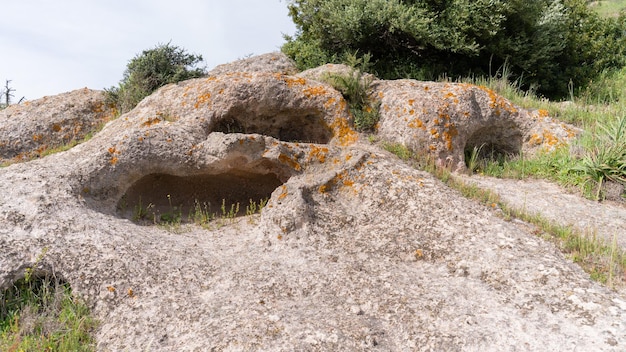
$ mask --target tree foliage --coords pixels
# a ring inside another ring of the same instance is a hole
[[[283,51],[295,60],[302,69],[330,62],[341,62],[350,52],[370,53],[376,74],[383,78],[406,78],[432,79],[444,75],[453,78],[461,76],[495,74],[496,70],[506,64],[511,72],[528,86],[535,86],[542,93],[551,97],[561,97],[569,93],[570,86],[583,87],[602,69],[625,66],[626,30],[624,17],[608,19],[601,18],[589,8],[584,0],[315,0],[292,0],[288,6],[297,31],[294,37],[287,36]]]
[[[183,80],[205,76],[206,72],[205,67],[197,67],[203,60],[202,56],[189,54],[184,49],[168,44],[157,45],[154,49],[145,50],[130,61],[118,86],[107,89],[109,101],[115,104],[121,113],[127,112],[133,108],[144,98],[159,88],[167,84],[175,83]]]

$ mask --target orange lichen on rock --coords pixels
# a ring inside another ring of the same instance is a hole
[[[484,91],[489,95],[490,101],[490,107],[495,110],[496,115],[499,116],[502,111],[506,111],[510,113],[515,113],[518,111],[513,104],[512,104],[507,100],[497,94],[492,90],[484,86],[478,86],[478,88]]]
[[[328,154],[328,148],[324,147],[322,147],[312,146],[309,154],[307,162],[309,162],[314,159],[317,159],[320,163],[324,163],[326,159],[326,155]]]
[[[288,156],[282,153],[281,152],[278,158],[281,162],[288,165],[297,171],[300,171],[301,169],[301,165],[296,161],[298,160],[294,160]]]
[[[160,117],[156,116],[158,117],[149,118],[144,122],[140,125],[143,127],[148,127],[161,122],[162,121]]]
[[[335,104],[336,100],[337,99],[330,97],[324,105],[325,108],[327,109],[334,104]]]
[[[310,87],[303,90],[303,92],[307,97],[318,96],[327,94],[327,89],[323,86],[313,86],[315,87]]]
[[[453,147],[452,146],[452,139],[458,135],[458,130],[454,124],[452,123],[446,123],[444,127],[445,129],[443,133],[443,137],[446,143],[446,146],[448,150],[452,151]]]
[[[284,185],[282,185],[281,188],[281,193],[278,197],[279,200],[281,200],[287,197],[288,193],[287,187]]]
[[[408,123],[408,126],[412,128],[420,128],[418,129],[426,130],[426,126],[424,124],[419,118],[415,118]]]
[[[540,134],[532,134],[528,142],[529,146],[534,146],[543,145],[547,147],[553,147],[558,145],[562,143],[562,142],[559,138],[549,131],[545,130]]]
[[[115,165],[118,161],[118,157],[115,155],[120,153],[120,151],[115,148],[117,147],[110,147],[109,149],[108,147],[108,152],[111,157],[109,160],[109,162],[111,165]]]
[[[332,124],[330,126],[333,130],[335,135],[338,139],[341,146],[345,146],[353,144],[358,140],[358,133],[351,128],[348,123],[347,120],[341,117],[336,117]]]
[[[290,88],[299,85],[301,86],[306,84],[306,80],[304,78],[288,76],[278,73],[276,73],[275,76],[276,78],[281,80],[285,82]]]
[[[38,142],[42,140],[43,140],[43,134],[36,134],[34,135],[33,136],[33,141]]]
[[[210,93],[206,93],[197,97],[196,102],[194,105],[194,106],[196,109],[200,107],[199,106],[206,103],[210,100],[211,96],[211,94]]]

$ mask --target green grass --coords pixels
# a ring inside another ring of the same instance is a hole
[[[12,286],[0,293],[0,351],[8,352],[17,351],[95,351],[95,341],[93,337],[93,333],[97,326],[97,322],[90,316],[88,308],[83,301],[74,296],[69,285],[53,275],[34,276],[34,269],[30,268],[26,270],[24,278],[14,282]],[[45,254],[45,249],[37,259],[34,268]]]
[[[0,351],[95,351],[95,342],[91,334],[97,325],[94,319],[90,317],[88,308],[72,295],[69,285],[48,277],[33,280],[29,282],[22,280],[15,283],[13,287],[2,294],[2,307],[3,312],[0,316]]]
[[[596,10],[601,16],[609,17],[618,15],[620,11],[626,9],[626,0],[605,0],[603,1],[597,1],[593,2],[592,8]]]
[[[576,92],[572,87],[572,101],[566,103],[549,101],[536,96],[532,91],[528,92],[521,91],[519,82],[509,82],[506,72],[492,78],[471,78],[463,81],[488,87],[517,105],[527,108],[547,110],[551,116],[559,120],[575,125],[583,130],[581,137],[571,145],[562,147],[550,153],[541,153],[531,157],[523,155],[501,156],[479,160],[472,158],[472,149],[466,152],[466,165],[475,172],[496,177],[517,178],[534,177],[548,179],[570,188],[578,188],[583,195],[591,199],[602,200],[605,196],[605,183],[610,182],[626,185],[626,69],[603,73],[598,80],[585,89]]]

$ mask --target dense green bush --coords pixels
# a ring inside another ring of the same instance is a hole
[[[604,69],[625,66],[626,38],[624,17],[607,19],[600,18],[583,0],[307,0],[294,0],[289,3],[290,14],[297,28],[295,36],[287,38],[282,50],[296,61],[302,70],[328,62],[342,62],[348,54],[357,51],[371,54],[374,62],[374,73],[383,79],[404,78],[433,79],[443,75],[453,78],[471,75],[490,75],[505,64],[509,67],[515,79],[521,79],[525,87],[536,87],[540,93],[550,97],[565,97],[575,88],[584,86]]]
[[[118,86],[106,89],[109,101],[117,106],[119,112],[123,113],[132,109],[145,97],[149,95],[157,89],[169,83],[175,83],[183,80],[200,77],[206,74],[205,67],[197,67],[203,60],[202,56],[189,54],[183,49],[167,44],[159,45],[152,49],[144,50],[141,54],[134,57],[128,64],[121,81]]]

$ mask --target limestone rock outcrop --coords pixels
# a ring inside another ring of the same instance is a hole
[[[338,92],[322,82],[275,72],[237,72],[229,71],[164,87],[145,99],[133,110],[108,123],[94,138],[65,152],[0,168],[0,289],[12,284],[46,247],[35,273],[53,273],[69,282],[74,293],[86,300],[100,324],[96,337],[100,351],[308,350],[447,351],[577,350],[620,351],[626,346],[626,299],[594,281],[553,246],[515,223],[503,220],[494,211],[466,199],[425,172],[414,169],[392,155],[365,141],[353,130],[345,101]],[[396,97],[379,82],[383,111],[405,106],[415,96]],[[223,205],[261,203],[268,199],[260,214],[241,209],[226,217],[219,209]],[[489,95],[472,101],[477,111],[493,115]],[[411,144],[409,120],[396,134],[399,142]],[[389,114],[383,116],[378,133],[389,133]],[[218,214],[199,225],[195,216]],[[163,227],[174,212],[179,221]],[[462,148],[462,142],[451,139],[453,148]],[[470,88],[470,96],[484,90]]]
[[[450,167],[454,170],[465,170],[465,152],[475,147],[485,155],[499,155],[512,156],[522,154],[531,155],[540,150],[547,151],[568,143],[580,134],[579,129],[551,119],[545,110],[527,110],[514,105],[488,88],[469,84],[455,83],[423,82],[412,80],[399,80],[395,81],[376,81],[373,86],[373,98],[380,101],[380,121],[376,133],[384,140],[403,144],[420,153],[432,155],[439,165]]]
[[[287,75],[297,74],[298,70],[295,63],[283,53],[279,52],[274,52],[238,60],[230,63],[222,64],[217,66],[209,72],[209,75],[216,76],[222,75],[226,73],[237,72],[254,72],[279,73]]]
[[[80,141],[88,135],[100,129],[102,125],[114,117],[116,113],[114,109],[106,105],[104,92],[85,88],[70,92],[13,105],[0,111],[0,162],[27,160],[39,156],[47,150],[56,148],[74,141]]]

